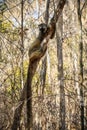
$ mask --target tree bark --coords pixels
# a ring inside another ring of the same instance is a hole
[[[23,66],[24,54],[24,42],[23,29],[23,22],[24,24],[23,15],[24,2],[25,1],[21,0],[21,39],[20,48],[21,54],[21,58],[20,71],[20,77],[21,87],[23,90],[24,84],[24,70]]]
[[[61,39],[63,32],[63,16],[61,16],[58,23],[58,27],[56,32],[57,42],[57,50],[58,64],[58,77],[60,89],[60,112],[59,115],[60,113],[59,126],[59,130],[65,130],[65,96],[64,85],[64,81],[63,66],[63,51]]]
[[[84,94],[83,81],[83,46],[82,33],[82,18],[81,20],[82,13],[81,9],[80,5],[81,7],[80,3],[81,5],[80,0],[77,0],[77,6],[78,16],[79,28],[80,34],[79,38],[80,36],[79,45],[79,62],[80,68],[79,73],[79,77],[80,83],[79,81],[80,91],[80,103],[81,117],[81,130],[84,130]]]

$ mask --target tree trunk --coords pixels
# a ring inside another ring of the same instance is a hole
[[[24,54],[24,42],[23,29],[23,22],[24,24],[23,16],[23,12],[24,4],[23,0],[21,0],[21,41],[20,45],[21,57],[20,70],[20,77],[21,87],[23,90],[24,84],[24,70],[23,66]]]
[[[60,114],[59,119],[60,117],[59,122],[59,130],[65,130],[65,96],[64,85],[64,81],[63,66],[63,51],[61,38],[63,33],[63,17],[61,16],[58,23],[58,27],[56,33],[57,31],[56,35],[57,39],[57,49],[58,63],[58,75],[60,90]]]
[[[82,20],[81,19],[82,13],[80,5],[81,7],[80,3],[81,5],[80,0],[77,0],[77,10],[78,8],[77,12],[78,10],[78,15],[79,29],[80,32],[79,37],[80,37],[79,44],[79,62],[80,68],[79,75],[79,79],[80,83],[79,81],[80,91],[80,103],[81,117],[81,130],[84,130],[84,95],[83,82],[83,46],[82,33]]]

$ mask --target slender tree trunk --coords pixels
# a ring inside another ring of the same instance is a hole
[[[79,74],[80,84],[79,82],[80,90],[80,102],[81,116],[81,130],[84,130],[84,95],[83,82],[83,46],[82,33],[82,20],[81,18],[82,14],[81,7],[80,3],[81,5],[80,0],[77,0],[78,16],[79,25],[80,31],[79,29],[80,33],[80,37],[79,35],[80,39],[79,44],[79,60],[80,70]]]
[[[74,123],[75,127],[75,130],[78,130],[79,126],[78,128],[79,125],[79,123],[77,119],[78,117],[79,119],[80,112],[79,105],[78,105],[80,101],[80,89],[78,79],[78,75],[79,71],[78,62],[79,57],[78,56],[79,52],[78,49],[74,49],[77,47],[78,47],[77,37],[76,39],[75,35],[72,40],[73,47],[71,44],[72,48],[72,52],[73,66],[73,73],[74,83],[75,95],[76,93],[75,99],[75,103],[76,101],[74,109],[74,113],[76,117],[75,120],[75,125]],[[73,0],[71,4],[70,2],[71,7],[73,3],[73,8],[75,13],[72,13],[72,19],[73,25],[72,26],[74,30],[75,28],[78,24],[77,11],[76,7],[75,9],[76,5],[76,1],[74,0]]]
[[[21,86],[22,90],[24,86],[24,71],[23,67],[24,53],[24,42],[23,29],[23,12],[24,2],[25,1],[21,0],[21,43],[20,47],[21,51],[21,57],[20,70],[20,78]]]
[[[51,85],[51,76],[50,63],[50,57],[48,49],[47,52],[47,67],[48,73],[47,71],[48,77],[48,85]],[[52,85],[50,89],[51,89],[52,92]]]
[[[20,122],[22,110],[24,104],[25,96],[24,97],[25,93],[24,80],[24,75],[23,66],[24,52],[24,45],[23,32],[23,4],[24,4],[23,0],[21,0],[21,43],[20,47],[21,51],[21,57],[20,70],[20,75],[21,73],[20,78],[21,87],[23,90],[20,97],[19,105],[15,110],[14,118],[13,123],[11,129],[12,130],[17,130],[18,127],[20,130]],[[25,85],[26,87],[26,84]]]
[[[59,119],[60,117],[59,122],[59,130],[65,130],[65,95],[64,86],[64,82],[63,78],[64,80],[63,67],[63,51],[61,39],[63,32],[63,16],[61,16],[59,20],[58,27],[56,33],[57,31],[56,35],[57,41],[57,49],[58,63],[58,74],[60,89],[60,114]]]
[[[86,130],[87,128],[87,97],[86,100],[86,117],[85,115],[86,119],[85,118],[86,121]]]

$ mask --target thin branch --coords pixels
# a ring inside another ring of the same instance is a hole
[[[85,1],[81,9],[81,14],[84,8],[87,4],[87,0],[85,0]]]
[[[45,18],[45,23],[48,24],[49,16],[49,12],[50,0],[46,0],[46,8],[45,15],[44,20]]]

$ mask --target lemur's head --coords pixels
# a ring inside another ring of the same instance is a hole
[[[47,24],[43,23],[39,25],[38,25],[40,33],[45,34],[47,30],[48,29]]]

